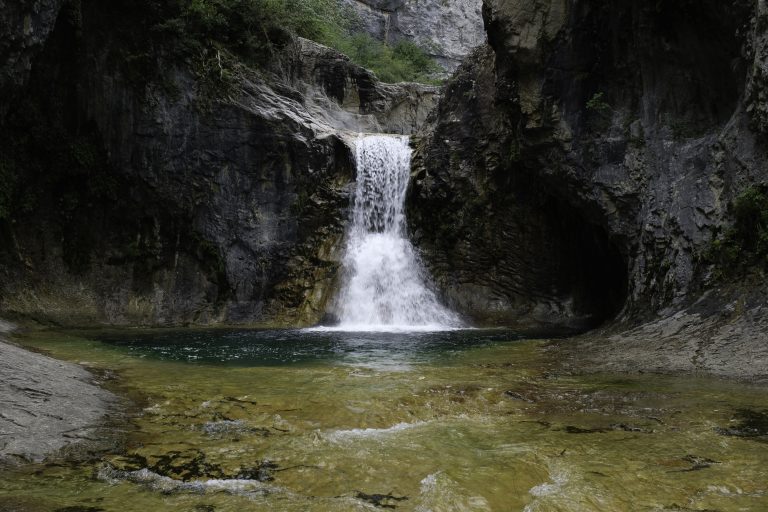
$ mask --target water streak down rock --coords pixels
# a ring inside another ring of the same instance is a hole
[[[351,329],[414,328],[437,329],[461,325],[456,315],[440,305],[434,293],[429,289],[423,269],[412,245],[408,239],[405,227],[404,201],[408,185],[411,158],[408,137],[398,136],[371,135],[359,137],[356,149],[357,179],[352,218],[344,261],[345,268],[348,273],[339,305],[342,327]]]

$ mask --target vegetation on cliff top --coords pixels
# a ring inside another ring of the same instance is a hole
[[[349,56],[354,62],[372,71],[384,82],[413,81],[429,82],[439,68],[426,51],[410,41],[402,41],[391,46],[376,40],[361,29],[360,21],[350,9],[344,8],[338,0],[124,0],[151,20],[148,25],[150,36],[162,44],[164,48],[179,51],[193,58],[204,56],[214,50],[228,50],[249,64],[262,65],[271,58],[274,48],[285,42],[288,32],[334,48]]]
[[[736,197],[730,209],[734,219],[733,225],[725,230],[722,234],[716,236],[701,258],[705,263],[714,264],[716,268],[715,277],[722,277],[747,270],[768,267],[768,186],[763,185],[749,187]]]

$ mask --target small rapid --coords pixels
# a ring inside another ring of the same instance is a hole
[[[458,328],[462,325],[457,315],[439,303],[435,293],[429,288],[427,277],[414,248],[407,236],[405,218],[405,199],[409,180],[411,154],[408,137],[391,135],[360,135],[356,144],[357,182],[344,262],[345,276],[338,307],[341,330],[384,331],[444,330]]]

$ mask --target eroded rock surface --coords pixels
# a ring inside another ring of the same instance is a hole
[[[7,95],[11,93],[13,89],[24,84],[28,77],[34,56],[40,51],[47,40],[58,16],[63,0],[43,0],[32,2],[20,0],[5,0],[0,5],[0,94]]]
[[[62,15],[17,104],[11,105],[6,130],[11,134],[43,131],[41,145],[57,138],[74,136],[53,163],[43,162],[37,176],[19,188],[34,204],[4,229],[0,261],[0,310],[66,325],[105,322],[117,324],[254,323],[306,324],[318,322],[335,287],[340,247],[354,167],[351,147],[358,131],[411,133],[420,127],[438,95],[438,88],[413,84],[384,84],[337,52],[307,40],[284,37],[265,66],[252,69],[228,55],[212,54],[204,64],[153,54],[150,64],[163,70],[158,76],[139,75],[126,59],[126,28],[117,7],[84,1],[76,23]],[[207,64],[220,71],[206,76]]]
[[[764,7],[750,2],[631,2],[618,6],[597,0],[575,3],[558,0],[516,1],[486,0],[483,9],[490,47],[474,54],[449,83],[437,112],[419,145],[410,205],[412,229],[446,298],[473,319],[510,324],[532,322],[576,328],[613,319],[610,330],[624,333],[596,346],[587,363],[598,366],[631,344],[665,345],[680,356],[676,363],[663,362],[665,352],[645,351],[637,365],[736,374],[736,366],[724,367],[726,354],[752,354],[756,360],[745,373],[762,372],[766,365],[766,311],[752,297],[761,279],[742,275],[723,281],[705,256],[717,236],[733,224],[732,204],[745,190],[768,181],[763,125],[765,38]]]
[[[50,455],[78,449],[103,447],[108,440],[98,429],[103,427],[105,414],[116,404],[116,397],[97,386],[92,375],[81,367],[27,351],[3,341],[1,337],[13,327],[0,319],[0,466],[29,462],[40,462]]]
[[[481,0],[343,0],[359,16],[366,31],[377,39],[391,43],[401,40],[411,41],[426,49],[447,72],[453,72],[469,52],[486,41],[481,14]]]

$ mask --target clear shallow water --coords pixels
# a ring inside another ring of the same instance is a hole
[[[425,363],[435,359],[445,359],[469,349],[522,339],[522,335],[502,329],[476,330],[449,330],[406,332],[396,330],[369,332],[331,328],[316,328],[295,330],[210,330],[120,331],[99,333],[94,336],[99,341],[124,350],[138,357],[146,357],[164,360],[197,363],[250,366],[274,366],[304,364],[323,364],[364,365],[373,368],[391,368],[401,363],[408,364]]]
[[[83,464],[32,466],[0,477],[0,510],[51,510],[74,506],[112,511],[181,510],[347,511],[378,510],[430,511],[547,511],[768,510],[768,444],[762,440],[722,435],[723,430],[739,424],[738,410],[768,411],[766,389],[707,379],[611,376],[572,377],[559,375],[545,343],[513,340],[514,333],[495,331],[367,334],[294,331],[213,331],[98,332],[77,334],[39,333],[21,341],[66,359],[116,371],[112,386],[136,400],[138,407],[128,426],[125,448]]]

